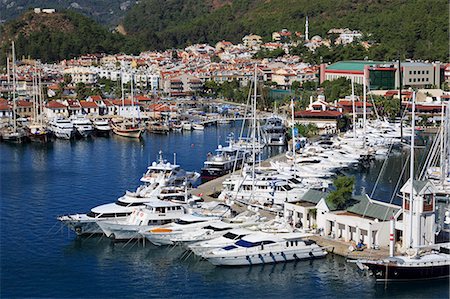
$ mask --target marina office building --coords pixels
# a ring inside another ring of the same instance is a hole
[[[330,65],[324,64],[320,64],[320,83],[326,80],[335,80],[341,78],[354,79],[354,83],[363,84],[364,77],[372,90],[387,90],[398,89],[400,85],[398,69],[401,69],[402,85],[403,88],[413,87],[418,88],[432,88],[433,86],[439,88],[445,79],[445,65],[438,62],[434,63],[416,62],[401,62],[399,67],[399,62],[367,61],[341,61]]]
[[[346,207],[340,209],[334,204],[327,200],[328,193],[310,189],[296,202],[284,203],[284,214],[294,227],[310,230],[314,230],[324,237],[348,242],[352,241],[357,242],[361,240],[370,248],[375,248],[379,246],[387,247],[389,243],[389,221],[392,216],[395,221],[395,240],[400,243],[403,249],[407,248],[410,242],[409,223],[409,194],[411,187],[409,179],[401,189],[403,201],[401,206],[369,198],[366,194],[354,196],[350,199]],[[414,181],[415,199],[414,210],[421,220],[413,222],[415,226],[414,231],[420,231],[420,244],[434,244],[435,210],[435,196],[436,189],[430,181]]]

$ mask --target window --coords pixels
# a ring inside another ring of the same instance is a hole
[[[413,74],[416,74],[417,72],[418,71],[413,71]]]
[[[429,71],[427,69],[426,74],[429,74]]]

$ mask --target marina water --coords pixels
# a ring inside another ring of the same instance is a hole
[[[219,143],[224,145],[227,134],[232,131],[239,134],[240,125],[231,125],[206,128],[204,132],[176,133],[165,135],[145,135],[141,142],[114,136],[73,141],[57,140],[48,144],[28,144],[20,145],[0,144],[0,278],[0,294],[2,298],[18,297],[97,298],[101,297],[120,298],[136,297],[161,298],[181,297],[188,298],[202,298],[319,297],[350,297],[449,298],[448,284],[444,282],[434,282],[377,285],[372,277],[364,276],[354,264],[346,263],[344,258],[330,254],[325,259],[283,264],[237,268],[218,268],[205,261],[199,261],[193,257],[183,258],[181,248],[156,247],[150,244],[114,243],[103,237],[78,238],[58,223],[55,216],[69,213],[86,212],[93,206],[114,201],[127,190],[133,190],[140,184],[139,179],[150,163],[156,159],[158,151],[162,150],[168,160],[173,161],[173,152],[177,153],[177,161],[184,169],[199,171],[208,152],[213,152]],[[402,166],[402,155],[398,154],[389,158],[387,174],[382,175],[374,197],[388,202]],[[349,170],[348,173],[357,177],[357,190],[365,189],[369,194],[373,187],[383,162],[377,161],[368,170]],[[284,148],[272,147],[266,150],[266,155],[275,155],[283,152]]]

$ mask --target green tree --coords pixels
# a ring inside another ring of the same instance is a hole
[[[326,200],[327,202],[335,205],[337,209],[341,210],[345,208],[348,202],[351,198],[353,192],[355,181],[355,177],[345,176],[338,176],[333,182],[335,189],[327,196]]]

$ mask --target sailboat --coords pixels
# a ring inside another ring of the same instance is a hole
[[[42,113],[43,109],[43,99],[42,92],[41,77],[40,72],[37,71],[37,67],[35,63],[35,67],[33,79],[33,110],[34,108],[33,116],[33,120],[27,127],[28,138],[29,137],[31,141],[38,142],[47,142],[49,139],[49,132],[43,123]]]
[[[401,191],[405,194],[403,206],[404,214],[403,219],[404,231],[403,242],[410,247],[406,250],[407,256],[401,255],[394,255],[394,240],[395,230],[394,217],[391,218],[390,229],[390,257],[386,259],[369,261],[370,260],[361,260],[356,262],[360,268],[367,268],[376,277],[377,281],[398,281],[425,280],[447,278],[450,276],[450,244],[437,244],[433,246],[426,243],[435,241],[429,239],[434,237],[433,231],[422,231],[422,226],[429,227],[434,225],[435,192],[433,184],[428,181],[422,181],[414,180],[414,142],[415,134],[414,130],[415,126],[415,93],[413,93],[412,104],[412,128],[410,160],[410,178]],[[427,251],[427,247],[432,249]],[[409,193],[409,201],[407,196]]]
[[[132,138],[140,138],[142,134],[143,131],[141,127],[136,123],[134,112],[132,116],[132,121],[126,120],[120,123],[112,123],[112,128],[114,133],[120,136]],[[134,109],[134,101],[133,90],[134,76],[132,73],[131,84],[131,99],[132,109]],[[123,76],[121,72],[122,90],[122,108],[124,105],[124,91]]]
[[[16,105],[17,97],[16,85],[17,75],[16,70],[15,49],[14,40],[12,43],[12,61],[13,83],[13,100],[12,123],[12,127],[8,127],[1,133],[2,140],[9,142],[19,143],[23,142],[26,136],[25,132],[22,128],[18,128],[17,121],[17,109]]]

